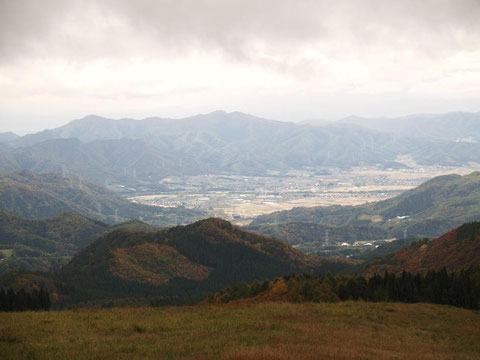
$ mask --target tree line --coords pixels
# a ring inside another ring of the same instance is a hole
[[[403,272],[399,275],[387,272],[382,275],[378,274],[368,277],[357,275],[347,276],[343,275],[331,276],[293,275],[262,282],[256,281],[249,284],[241,283],[209,295],[205,301],[210,302],[224,303],[235,300],[254,298],[260,301],[323,302],[332,302],[350,300],[359,300],[375,302],[401,302],[410,303],[423,302],[449,305],[471,309],[480,309],[480,268],[470,268],[448,273],[445,269],[437,271],[430,271],[424,274]]]
[[[0,288],[0,311],[4,312],[15,311],[28,311],[49,310],[51,306],[50,295],[46,289],[42,287],[39,291],[35,289],[28,291],[23,288],[17,291],[10,288],[7,290]]]
[[[480,269],[471,268],[449,273],[444,269],[437,271],[429,271],[425,274],[415,274],[404,272],[398,276],[387,272],[382,276],[376,274],[367,280],[361,276],[354,277],[343,283],[338,287],[337,294],[341,300],[349,299],[371,301],[387,301],[413,303],[418,302],[424,302],[449,305],[471,309],[480,309]]]

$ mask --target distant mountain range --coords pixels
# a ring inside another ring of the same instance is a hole
[[[365,118],[353,116],[340,120],[341,123],[356,124],[370,129],[388,133],[393,133],[400,136],[419,137],[451,141],[466,142],[480,142],[480,112],[475,113],[457,112],[451,112],[443,114],[418,114],[393,118]]]
[[[1,143],[12,142],[21,138],[17,135],[11,132],[6,132],[4,133],[0,133],[0,141]]]
[[[355,206],[339,206],[300,208],[259,216],[246,229],[280,238],[292,244],[298,244],[302,242],[323,242],[325,230],[330,229],[330,240],[334,242],[365,240],[371,240],[392,237],[401,238],[405,236],[414,237],[437,236],[464,223],[480,220],[480,172],[474,172],[466,176],[452,175],[436,177],[413,189],[387,200]]]
[[[0,133],[0,149],[4,150],[9,148],[11,147],[6,144],[11,143],[21,138],[17,135],[11,132],[6,132],[4,133]]]
[[[9,136],[0,141],[4,150],[0,155],[0,171],[27,169],[39,172],[58,172],[71,174],[102,185],[112,182],[139,188],[146,182],[154,183],[160,178],[175,175],[218,173],[253,174],[265,174],[267,170],[284,170],[318,166],[349,167],[359,165],[379,165],[386,164],[390,167],[406,167],[395,161],[398,155],[411,155],[419,164],[459,165],[478,160],[480,156],[480,144],[433,139],[425,132],[425,138],[416,138],[407,133],[400,136],[372,130],[355,125],[335,123],[317,126],[268,120],[237,112],[229,113],[219,112],[182,119],[149,118],[144,120],[123,119],[114,120],[92,115],[71,122],[64,126],[21,137]]]

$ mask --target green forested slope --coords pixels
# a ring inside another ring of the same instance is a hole
[[[62,213],[52,218],[40,219],[28,219],[0,210],[0,263],[0,273],[14,269],[42,271],[48,271],[61,266],[81,248],[92,242],[109,227],[105,224],[77,215]]]
[[[332,234],[347,232],[348,236],[343,237],[341,241],[354,239],[361,240],[369,237],[373,240],[381,236],[402,238],[405,230],[409,237],[438,236],[466,222],[480,220],[480,172],[474,172],[465,176],[453,175],[441,176],[434,178],[419,186],[400,195],[387,200],[356,206],[340,206],[301,208],[278,212],[258,217],[251,224],[248,229],[279,237],[293,243],[298,243],[303,240],[298,236],[297,223],[304,224],[303,230],[307,233],[302,237],[307,240],[318,238],[323,241],[323,233],[319,232],[324,227],[331,229]]]
[[[186,209],[182,207],[176,208],[164,208],[148,206],[133,203],[108,189],[78,178],[66,176],[56,173],[48,173],[40,174],[24,170],[5,173],[0,173],[0,209],[8,211],[27,218],[42,218],[55,216],[64,211],[80,214],[87,217],[108,223],[140,218],[158,225],[170,225],[198,220],[206,215],[203,211]]]
[[[78,253],[67,266],[63,268],[60,275],[62,280],[75,286],[77,290],[75,296],[85,299],[99,297],[126,296],[138,296],[143,294],[191,296],[227,286],[236,282],[270,278],[280,275],[297,272],[322,272],[347,266],[348,264],[323,261],[317,257],[306,256],[281,241],[252,233],[245,232],[221,219],[206,219],[187,226],[179,226],[161,231],[148,233],[122,229],[108,233]]]

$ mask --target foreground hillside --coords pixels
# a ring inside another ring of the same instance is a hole
[[[471,222],[463,225],[435,239],[424,239],[413,243],[408,247],[398,250],[390,255],[361,263],[349,269],[348,275],[327,276],[293,275],[268,281],[238,284],[209,295],[206,301],[212,303],[225,303],[242,299],[255,302],[278,301],[303,302],[307,301],[320,302],[331,302],[350,299],[376,302],[380,301],[423,302],[453,305],[473,309],[480,309],[480,222]]]
[[[334,302],[350,300],[359,300],[373,302],[433,303],[460,307],[476,310],[480,310],[480,268],[470,268],[465,270],[449,273],[444,269],[440,271],[430,271],[426,274],[402,272],[399,276],[386,272],[381,275],[375,274],[369,277],[354,275],[322,276],[300,275],[286,276],[270,281],[255,281],[249,284],[241,283],[209,295],[203,302],[210,303],[226,303],[238,301],[255,303],[272,301],[301,303],[306,302]]]
[[[372,240],[393,237],[400,238],[404,236],[405,232],[411,237],[438,236],[464,223],[480,220],[480,172],[474,172],[465,176],[451,175],[435,177],[414,189],[405,192],[395,197],[382,201],[356,206],[340,206],[301,208],[297,208],[287,211],[283,211],[261,216],[254,220],[247,229],[259,232],[263,234],[280,238],[290,243],[297,244],[301,242],[322,242],[325,229],[330,229],[331,240],[341,242],[367,239]]]
[[[414,304],[345,302],[338,304],[276,304],[272,303],[252,305],[203,306],[164,308],[126,308],[122,309],[0,314],[0,354],[7,359],[130,359],[282,359],[286,360],[319,359],[332,359],[355,360],[366,359],[399,360],[422,359],[435,360],[458,359],[471,360],[480,358],[480,326],[480,314],[467,310],[436,305]]]
[[[60,274],[62,280],[75,286],[76,292],[73,296],[85,299],[100,297],[137,296],[145,295],[192,296],[232,285],[237,282],[271,278],[297,272],[320,273],[346,267],[347,263],[330,263],[319,258],[307,256],[279,240],[243,231],[224,220],[211,218],[190,225],[174,227],[163,231],[151,232],[133,231],[129,229],[120,229],[109,233],[95,241],[77,254],[68,265],[63,268]]]

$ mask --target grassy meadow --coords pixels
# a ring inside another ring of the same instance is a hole
[[[304,304],[272,303],[252,304],[239,302],[233,305],[204,305],[184,307],[92,309],[65,311],[11,313],[0,313],[0,359],[253,359],[433,359],[480,359],[480,313],[452,307],[428,304],[375,303],[349,302],[330,304]]]

